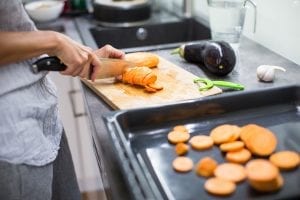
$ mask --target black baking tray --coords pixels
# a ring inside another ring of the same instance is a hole
[[[255,123],[268,128],[274,132],[278,139],[277,150],[291,150],[300,152],[300,86],[286,86],[271,89],[225,94],[219,96],[207,97],[203,99],[185,101],[174,104],[140,109],[114,111],[102,117],[110,134],[112,143],[118,159],[120,167],[125,177],[132,196],[136,199],[176,199],[180,200],[209,199],[262,199],[266,200],[285,199],[300,199],[300,168],[289,171],[282,172],[285,182],[282,189],[274,193],[260,193],[253,190],[246,181],[237,185],[237,189],[233,195],[225,197],[212,196],[205,191],[203,186],[206,179],[198,176],[192,171],[188,173],[177,173],[172,168],[172,162],[175,158],[174,146],[168,143],[167,134],[175,125],[184,124],[190,129],[191,136],[201,134],[208,135],[210,130],[218,125],[226,123],[240,125]],[[203,151],[190,150],[187,155],[196,163],[202,156],[212,156],[219,162],[225,162],[224,157],[216,146],[209,150]]]

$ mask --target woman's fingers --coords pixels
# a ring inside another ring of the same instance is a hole
[[[112,45],[106,45],[101,48],[95,51],[96,54],[100,57],[119,58],[124,58],[125,54],[124,52],[111,46]]]
[[[60,41],[59,45],[57,49],[54,53],[68,68],[60,73],[64,75],[69,75],[74,77],[79,76],[82,78],[90,78],[94,81],[96,78],[97,71],[101,68],[101,63],[98,57],[121,58],[125,56],[124,52],[115,48],[110,45],[106,45],[99,49],[94,51],[89,47],[83,45],[63,35],[58,34]]]

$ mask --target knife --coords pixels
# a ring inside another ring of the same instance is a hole
[[[122,74],[128,68],[133,67],[136,65],[133,63],[122,59],[110,58],[105,58],[99,57],[99,58],[102,68],[97,72],[96,79],[100,79],[114,77]],[[32,64],[32,70],[35,74],[41,71],[64,71],[67,67],[59,58],[54,56],[49,56],[51,57],[45,57],[40,59],[36,61]],[[90,79],[92,72],[93,68],[92,67],[90,68],[89,79]]]

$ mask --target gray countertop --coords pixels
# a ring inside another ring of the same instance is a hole
[[[227,76],[221,79],[231,81],[245,85],[245,91],[257,90],[276,87],[293,84],[299,84],[300,80],[299,76],[300,72],[300,66],[288,60],[258,44],[246,38],[242,38],[238,59],[238,63],[233,71]],[[101,170],[110,185],[108,192],[109,198],[116,199],[131,199],[125,181],[126,177],[123,176],[120,169],[114,157],[114,153],[111,148],[111,144],[109,140],[108,134],[102,119],[102,115],[113,110],[93,92],[83,84],[83,90],[89,117],[93,130],[94,142],[96,149],[97,155]],[[156,50],[154,48],[152,51],[191,72],[199,76],[214,79],[220,78],[206,73],[196,65],[187,63],[181,58],[170,54],[172,48]],[[256,75],[256,70],[257,66],[267,64],[281,66],[285,68],[287,72],[280,72],[276,73],[276,77],[274,82],[268,83],[258,82]],[[244,91],[233,91],[237,95]],[[218,96],[226,95],[229,91],[222,93]]]

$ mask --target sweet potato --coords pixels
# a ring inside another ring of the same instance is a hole
[[[284,182],[284,181],[283,177],[279,174],[276,178],[270,181],[263,182],[261,181],[257,181],[249,180],[249,184],[255,189],[261,192],[273,192],[278,190],[283,186]]]
[[[175,144],[184,142],[188,141],[189,137],[190,139],[190,134],[185,132],[176,131],[172,131],[168,133],[168,139],[170,143]]]
[[[297,152],[289,151],[279,151],[281,152],[277,152],[271,155],[269,159],[273,164],[283,170],[288,170],[293,169],[299,166],[300,162],[300,158],[298,153]]]
[[[235,151],[231,151],[226,153],[226,160],[230,162],[242,164],[246,163],[251,158],[251,154],[249,150],[242,148],[242,149]]]
[[[274,134],[268,129],[258,125],[252,124],[245,126],[241,128],[241,138],[244,142],[247,148],[254,154],[260,156],[267,156],[271,154],[276,148],[277,144],[277,140]]]
[[[210,177],[208,176],[213,176],[215,168],[217,167],[218,163],[213,158],[209,157],[204,157],[197,163],[196,168],[196,174],[198,174],[199,176]]]
[[[135,64],[135,66],[140,67],[148,67],[150,68],[157,67],[157,66],[159,62],[159,58],[156,54],[148,52],[136,52],[132,53],[127,53],[125,56],[125,60],[129,61]]]
[[[180,156],[186,154],[188,152],[189,148],[190,147],[186,144],[184,143],[177,143],[175,147],[175,150],[176,154]]]
[[[225,125],[220,125],[216,127],[210,132],[210,136],[211,136],[215,144],[220,144],[236,140],[238,137],[240,131],[240,127],[239,127],[235,125],[227,124],[223,124]]]
[[[220,147],[221,151],[227,152],[230,151],[234,151],[242,149],[244,146],[244,142],[240,141],[233,141],[235,142],[230,142],[221,144]]]
[[[155,83],[157,79],[157,75],[151,69],[147,67],[131,67],[133,68],[128,68],[122,75],[120,79],[122,82],[127,83],[134,85],[139,85],[145,87],[145,90],[148,92],[155,92],[164,88],[161,86]]]
[[[194,149],[199,150],[204,150],[212,147],[213,145],[213,141],[211,137],[204,135],[196,135],[198,136],[193,136],[190,140],[189,142]]]
[[[179,172],[188,172],[192,170],[193,166],[193,162],[190,158],[182,156],[179,156],[181,157],[177,157],[173,162],[172,165],[174,170],[178,171]]]
[[[269,161],[265,159],[256,159],[249,161],[246,165],[246,170],[249,181],[250,180],[261,182],[265,182],[273,180],[277,178],[279,173],[279,169]]]
[[[255,189],[262,192],[270,192],[275,191],[281,188],[284,182],[283,178],[282,177],[279,172],[279,169],[269,161],[264,159],[256,159],[248,162],[246,166],[246,170],[249,182],[250,185]]]
[[[176,131],[188,132],[188,129],[183,125],[177,125],[172,129]]]
[[[221,178],[215,177],[209,179],[205,182],[204,187],[206,191],[212,194],[217,195],[223,196],[232,194],[236,189],[236,185],[234,182],[226,180]]]
[[[246,179],[246,171],[243,165],[232,163],[224,163],[219,165],[218,165],[214,172],[215,176],[223,179],[235,182],[240,182]]]

